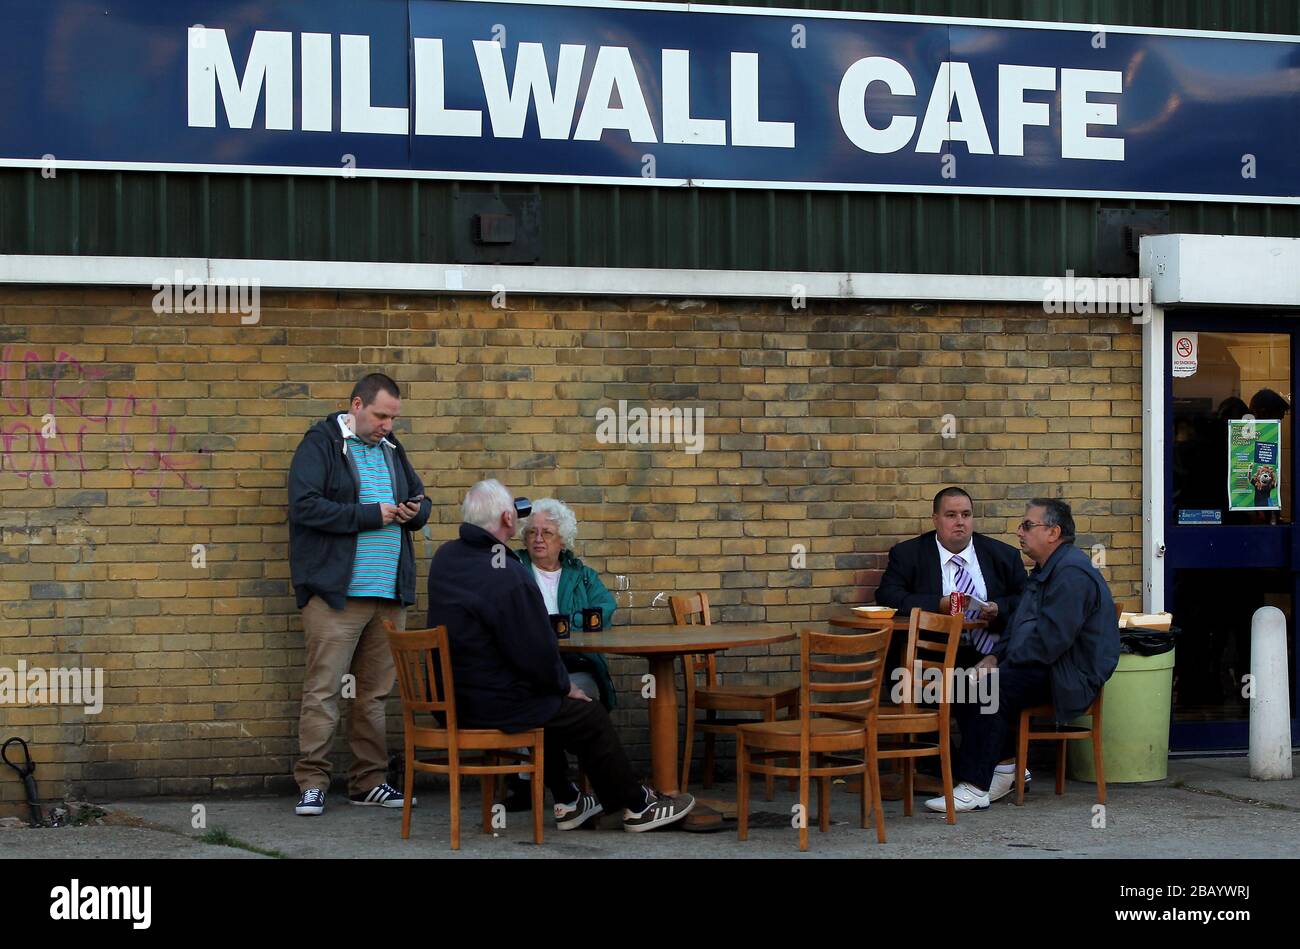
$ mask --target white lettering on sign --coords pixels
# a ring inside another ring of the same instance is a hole
[[[404,107],[382,107],[371,104],[370,36],[345,34],[340,36],[340,75],[341,79],[340,114],[341,131],[346,133],[407,134],[409,126],[408,110]]]
[[[572,129],[586,47],[568,44],[561,45],[556,82],[553,88],[542,43],[519,43],[512,87],[507,83],[502,46],[494,41],[475,41],[474,45],[494,136],[501,138],[523,138],[530,101],[535,103],[541,139],[567,140]],[[442,69],[440,56],[437,70]]]
[[[994,154],[992,149],[969,64],[943,62],[940,66],[922,125],[916,148],[917,153],[939,153],[945,141],[961,141],[966,143],[971,154]],[[953,102],[957,103],[962,119],[950,122],[949,115]]]
[[[900,151],[911,141],[918,121],[914,115],[896,114],[883,124],[866,116],[865,95],[872,82],[883,82],[893,96],[916,96],[915,80],[902,64],[886,57],[867,57],[852,64],[842,79],[839,92],[839,112],[842,129],[853,144],[863,151],[884,154]],[[1091,101],[1092,93],[1123,93],[1123,77],[1119,71],[1062,69],[1060,73],[1061,158],[1123,161],[1124,139],[1089,135],[1090,126],[1118,124],[1118,105]],[[994,154],[969,63],[940,62],[915,147],[917,153],[941,153],[945,142],[964,142],[970,154]],[[1057,90],[1056,68],[998,65],[998,155],[1023,156],[1025,152],[1024,128],[1031,125],[1051,127],[1051,106],[1046,102],[1026,102],[1023,95],[1029,90],[1052,92]],[[961,118],[949,119],[954,103]]]
[[[1183,378],[1192,376],[1196,373],[1198,365],[1199,334],[1195,332],[1180,332],[1173,335],[1173,350],[1171,356],[1171,370],[1174,378]]]
[[[916,127],[917,119],[911,116],[895,116],[882,129],[872,125],[865,115],[864,97],[868,87],[874,82],[884,82],[891,94],[899,96],[915,96],[916,90],[910,74],[899,62],[883,57],[871,57],[856,61],[846,72],[841,82],[839,93],[839,111],[841,126],[852,143],[863,151],[880,154],[886,154],[902,150],[911,139]]]
[[[542,43],[518,43],[512,78],[508,77],[503,45],[494,40],[474,40],[473,46],[492,137],[522,140],[530,111],[537,115],[539,137],[549,140],[599,141],[607,131],[624,131],[633,142],[660,142],[646,90],[655,88],[642,80],[627,46],[599,46],[582,102],[578,102],[587,46],[562,43],[553,79]],[[335,129],[333,114],[334,70],[331,33],[301,34],[301,130],[407,135],[413,118],[415,135],[481,137],[484,131],[483,109],[448,109],[444,44],[442,38],[413,38],[414,107],[377,105],[372,102],[370,36],[339,35],[339,122]],[[251,129],[259,103],[265,96],[267,129],[294,130],[293,33],[257,31],[241,76],[235,64],[224,29],[190,27],[188,90],[188,126],[216,128],[218,94],[230,129]],[[665,48],[662,52],[661,110],[663,141],[670,144],[727,145],[754,147],[794,148],[795,123],[760,118],[758,53],[730,53],[731,120],[691,116],[689,50]]]
[[[1029,125],[1050,127],[1050,108],[1046,102],[1026,102],[1023,95],[1029,90],[1054,92],[1056,87],[1055,69],[1048,67],[1013,65],[1000,65],[998,95],[999,131],[998,135],[1000,155],[1024,156],[1024,128]]]
[[[482,113],[477,110],[450,110],[445,107],[445,94],[443,44],[442,39],[415,38],[413,47],[416,99],[416,134],[473,137],[480,137],[482,133]]]
[[[725,145],[727,140],[726,121],[718,119],[692,118],[690,112],[690,51],[678,49],[664,49],[662,55],[663,87],[663,139],[666,144],[682,144]]]
[[[592,50],[581,44],[560,44],[553,73],[543,43],[523,42],[513,44],[513,66],[506,61],[507,47],[496,40],[472,40],[483,108],[448,108],[444,39],[418,36],[412,40],[413,79],[410,104],[376,105],[372,97],[371,38],[365,35],[338,34],[338,121],[335,129],[333,33],[300,34],[300,108],[295,116],[294,33],[255,31],[242,74],[234,62],[225,30],[193,26],[188,47],[188,122],[191,127],[216,128],[219,98],[230,129],[251,129],[260,103],[268,129],[319,131],[428,136],[522,138],[533,114],[542,140],[595,141],[617,132],[636,143],[795,148],[796,122],[761,117],[759,53],[744,51],[729,52],[729,115],[696,115],[691,103],[692,52],[686,49],[661,49],[658,75],[643,75],[647,59],[625,46],[596,46],[585,90],[581,81]],[[939,62],[922,116],[914,105],[867,109],[866,95],[874,83],[882,83],[891,96],[918,97],[917,81],[900,61],[872,55],[850,64],[838,87],[838,116],[845,137],[862,152],[889,155],[911,145],[918,154],[942,154],[949,143],[962,143],[971,155],[995,155],[980,91],[968,62]],[[1059,149],[1060,158],[1124,161],[1125,139],[1103,135],[1097,129],[1118,126],[1118,102],[1094,100],[1097,95],[1121,96],[1125,82],[1120,71],[998,64],[997,93],[997,155],[1024,157],[1028,128],[1039,127],[1037,153],[1047,146]],[[705,61],[696,70],[704,73],[718,64]]]
[[[600,47],[574,138],[578,140],[599,141],[605,130],[616,129],[625,130],[632,141],[654,143],[658,141],[630,52],[627,47]],[[621,104],[617,107],[610,105],[611,95],[617,92]]]
[[[795,148],[795,126],[793,122],[763,120],[759,119],[759,57],[757,53],[733,52],[731,56],[731,94],[732,144],[737,146]]]
[[[189,28],[188,61],[188,126],[214,128],[216,124],[216,96],[219,89],[229,126],[233,129],[251,129],[258,103],[264,89],[266,94],[265,125],[267,129],[291,130],[293,126],[293,69],[292,34],[287,32],[256,31],[241,80],[237,74],[224,30],[197,26]]]

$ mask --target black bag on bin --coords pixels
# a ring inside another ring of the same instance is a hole
[[[1180,634],[1179,628],[1171,626],[1168,630],[1160,630],[1141,627],[1131,627],[1120,629],[1121,652],[1151,657],[1174,650],[1176,637]]]

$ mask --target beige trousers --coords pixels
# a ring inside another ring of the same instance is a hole
[[[395,668],[382,621],[390,620],[399,631],[405,628],[406,609],[398,601],[373,598],[348,598],[344,610],[333,610],[317,595],[302,610],[306,650],[305,671],[299,729],[300,755],[293,774],[301,792],[311,788],[328,789],[331,779],[329,754],[339,719],[341,699],[351,702],[349,738],[353,759],[348,778],[348,793],[355,796],[387,781],[387,754],[385,700],[395,684]]]

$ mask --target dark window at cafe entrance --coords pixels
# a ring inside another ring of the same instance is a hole
[[[1287,616],[1289,628],[1293,628],[1293,574],[1283,569],[1178,569],[1166,606],[1182,631],[1175,656],[1174,720],[1184,722],[1245,720],[1248,716],[1248,702],[1244,678],[1250,671],[1250,643],[1252,614],[1261,606],[1276,606]],[[1289,641],[1292,695],[1295,688],[1294,636]]]
[[[1173,379],[1173,502],[1177,524],[1235,524],[1291,523],[1292,515],[1289,489],[1281,494],[1281,512],[1235,512],[1229,510],[1227,468],[1229,421],[1248,418],[1287,420],[1290,407],[1290,336],[1281,334],[1201,332],[1199,336],[1198,364],[1193,375]],[[1278,470],[1283,487],[1292,483],[1290,425],[1283,426]]]
[[[1167,352],[1166,505],[1165,604],[1180,632],[1176,654],[1171,746],[1175,749],[1243,748],[1247,744],[1248,684],[1252,616],[1262,606],[1276,606],[1287,618],[1294,709],[1295,605],[1300,598],[1300,550],[1295,549],[1292,524],[1297,495],[1293,467],[1293,361],[1300,348],[1300,328],[1292,330],[1295,321],[1251,312],[1170,313]],[[1252,441],[1257,429],[1240,427],[1252,420],[1281,422],[1263,447]],[[1274,491],[1258,472],[1266,466],[1278,482]]]

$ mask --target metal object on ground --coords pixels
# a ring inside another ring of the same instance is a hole
[[[41,827],[45,825],[34,776],[36,769],[35,763],[32,759],[26,742],[22,738],[14,737],[5,742],[0,748],[0,758],[15,771],[24,782],[28,806],[31,814],[31,823],[33,827]],[[9,747],[15,744],[21,746],[24,757],[24,764],[20,766],[9,759]]]

